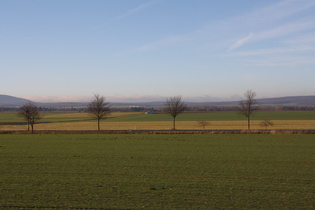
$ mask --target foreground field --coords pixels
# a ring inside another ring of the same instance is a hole
[[[189,209],[247,208],[256,209],[315,209],[315,167],[315,143],[313,135],[72,135],[0,135],[0,208],[111,208],[136,209],[140,208]]]
[[[106,130],[168,130],[172,128],[172,119],[169,115],[161,114],[146,115],[142,113],[132,112],[117,112],[111,114],[110,118],[101,121],[101,129]],[[199,130],[204,128],[198,124],[198,121],[203,120],[209,121],[211,124],[205,129],[217,130],[240,129],[247,129],[247,123],[245,118],[235,112],[209,112],[205,113],[187,113],[177,116],[177,129]],[[285,111],[281,112],[260,112],[256,114],[252,120],[252,129],[265,129],[259,125],[263,119],[273,120],[274,126],[270,129],[315,129],[315,111]],[[92,119],[87,113],[44,113],[43,118],[35,126],[35,130],[96,130],[96,121]],[[23,120],[17,117],[16,113],[0,113],[0,130],[25,130],[27,127],[23,121]]]

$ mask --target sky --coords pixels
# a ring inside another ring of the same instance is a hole
[[[94,94],[99,94],[114,102],[125,101],[154,101],[180,95],[187,101],[217,101],[238,99],[249,89],[255,91],[258,98],[307,95],[315,95],[315,0],[222,0],[218,1],[202,0],[0,0],[0,71],[1,75],[0,94],[16,96],[42,102],[73,101],[81,101],[90,100]]]

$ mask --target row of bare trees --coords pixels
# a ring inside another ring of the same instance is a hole
[[[106,102],[105,97],[98,94],[94,94],[94,98],[89,104],[87,108],[88,113],[94,118],[97,119],[98,130],[100,130],[100,120],[104,118],[110,114],[110,106],[108,102]],[[244,94],[245,100],[240,101],[239,113],[247,118],[247,126],[250,131],[250,121],[255,112],[259,110],[259,107],[255,99],[256,94],[253,90],[249,90]],[[164,112],[172,116],[173,120],[173,130],[177,129],[176,128],[176,117],[181,114],[187,109],[187,105],[182,101],[182,96],[174,96],[166,99],[165,105]]]
[[[100,121],[105,118],[110,114],[111,110],[110,104],[107,102],[105,97],[98,94],[94,94],[93,100],[89,103],[87,107],[87,111],[91,117],[97,120],[97,127],[100,131]],[[248,125],[248,129],[250,129],[250,121],[255,112],[259,110],[259,107],[255,99],[256,94],[253,90],[249,90],[244,94],[245,100],[240,101],[239,113],[247,118]],[[165,105],[164,112],[172,116],[173,120],[173,130],[177,129],[176,128],[176,117],[181,114],[187,110],[187,106],[182,100],[182,96],[174,96],[166,99]],[[33,133],[34,127],[35,122],[42,118],[38,110],[38,109],[35,105],[31,103],[27,103],[21,107],[17,115],[22,118],[26,121],[28,126],[28,131],[31,127],[32,134]],[[207,126],[203,124],[204,127]],[[265,125],[266,127],[269,125]]]
[[[87,108],[87,112],[89,113],[91,117],[97,119],[98,126],[98,130],[100,130],[100,120],[106,118],[110,113],[110,106],[108,102],[107,103],[105,97],[98,94],[95,94],[93,99],[89,104]],[[177,116],[182,113],[187,109],[187,105],[183,102],[182,101],[182,97],[180,96],[175,96],[166,100],[165,107],[165,112],[173,117],[173,127],[174,131],[176,128],[176,124],[175,124]]]
[[[249,129],[250,131],[250,121],[255,112],[259,110],[259,106],[256,100],[255,101],[256,94],[253,90],[249,90],[244,93],[245,99],[245,100],[240,101],[239,109],[239,113],[247,118],[248,131]],[[168,99],[166,101],[165,107],[166,107],[164,111],[168,114],[170,114],[173,118],[173,127],[174,131],[176,129],[175,124],[175,120],[177,116],[178,115],[182,113],[187,109],[187,105],[186,104],[182,102],[182,97],[180,96],[176,96]],[[267,127],[272,125],[273,124],[269,121],[265,120],[263,125]],[[205,121],[201,121],[200,124],[201,125],[205,127],[209,124]]]

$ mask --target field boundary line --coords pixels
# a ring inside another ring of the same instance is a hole
[[[7,205],[0,205],[0,208],[15,209],[66,209],[83,210],[99,210],[99,209],[103,210],[112,209],[116,209],[114,208],[101,208],[85,207],[61,207],[55,206],[57,207],[49,206],[23,206]]]
[[[99,131],[91,130],[38,130],[33,132],[33,134],[315,134],[315,130],[300,130],[294,129],[290,130],[289,129],[285,130],[103,130]],[[0,134],[31,134],[31,131],[15,130],[9,130],[5,131],[0,131]]]

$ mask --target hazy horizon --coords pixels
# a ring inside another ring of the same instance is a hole
[[[165,101],[170,96],[150,95],[146,95],[126,96],[121,95],[119,96],[105,96],[105,97],[107,101],[118,102],[148,102],[161,101]],[[50,97],[40,96],[28,96],[24,98],[30,100],[37,102],[43,102],[47,103],[52,102],[88,102],[92,100],[93,99],[93,95],[89,95],[91,96],[57,96],[53,97],[49,96]],[[204,95],[206,96],[184,97],[183,96],[183,100],[189,102],[214,102],[229,101],[238,100],[242,98],[241,96],[232,96],[228,98],[221,98],[208,96]]]
[[[14,96],[12,97],[24,98],[22,99],[30,100],[34,102],[43,103],[52,103],[75,102],[73,103],[80,102],[90,102],[93,98],[93,94],[89,96],[58,96],[50,97],[52,96],[47,97],[43,96],[34,96],[24,97]],[[139,95],[135,96],[129,96],[131,97],[123,96],[113,96],[105,97],[107,102],[114,103],[138,103],[145,102],[143,103],[152,102],[159,102],[164,101],[170,97],[166,96],[158,96],[160,95],[152,96],[144,96]],[[218,98],[209,96],[189,97],[184,97],[181,99],[185,102],[194,102],[198,103],[198,102],[202,103],[207,102],[223,102],[238,101],[246,98],[244,96],[235,95],[228,98]],[[315,96],[315,95],[301,95],[297,96],[289,95],[288,96],[272,97],[271,98],[295,97],[303,96],[307,97],[308,96]],[[256,99],[266,99],[271,97],[256,97]],[[6,93],[2,95],[7,95]],[[9,95],[7,96],[11,96],[13,95]]]
[[[55,101],[90,99],[96,93],[103,95],[110,101],[123,100],[150,100],[180,95],[187,100],[226,100],[243,96],[243,93],[250,89],[257,93],[257,98],[265,98],[306,95],[315,95],[315,0],[267,0],[261,1],[229,0],[215,1],[151,0],[115,1],[93,0],[49,0],[45,1],[35,0],[22,1],[18,0],[1,0],[0,5],[0,18],[1,34],[0,38],[1,54],[0,70],[2,78],[0,91],[5,94],[34,100]]]

